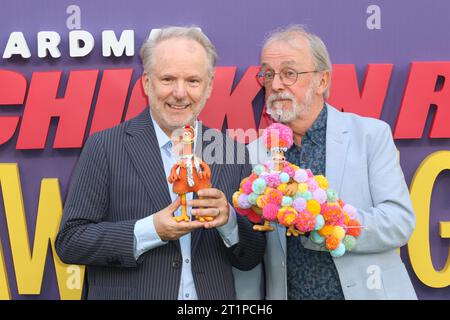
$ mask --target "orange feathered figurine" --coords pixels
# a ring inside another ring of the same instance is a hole
[[[181,204],[182,212],[181,216],[173,217],[177,222],[184,221],[189,222],[190,218],[187,212],[186,194],[190,192],[198,192],[200,189],[211,188],[211,183],[210,179],[211,175],[211,171],[208,165],[200,159],[194,156],[193,148],[193,144],[195,140],[195,135],[194,130],[191,126],[187,125],[183,127],[183,133],[180,142],[182,146],[180,159],[177,162],[172,168],[168,179],[169,183],[173,184],[173,192],[179,195],[181,199]],[[201,217],[196,217],[200,222],[211,221],[215,218],[207,216],[203,216]]]

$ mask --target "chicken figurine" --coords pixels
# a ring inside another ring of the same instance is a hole
[[[186,194],[192,192],[197,193],[199,190],[211,187],[211,171],[210,166],[194,155],[193,146],[195,139],[194,129],[187,124],[183,129],[182,135],[180,141],[178,141],[181,153],[180,158],[172,167],[168,180],[170,184],[173,184],[173,192],[179,195],[181,200],[181,208],[182,214],[173,218],[178,222],[184,221],[188,222],[191,220],[187,212],[187,207]],[[202,222],[208,221],[212,221],[215,217],[206,216],[198,217],[197,215],[196,219]]]

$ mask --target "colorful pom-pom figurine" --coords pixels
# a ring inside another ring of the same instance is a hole
[[[286,236],[293,236],[306,235],[310,241],[325,248],[334,258],[338,258],[355,247],[358,235],[360,237],[362,227],[357,219],[357,210],[352,206],[344,203],[335,190],[329,188],[329,183],[324,175],[314,175],[310,169],[301,168],[285,160],[285,152],[293,145],[293,132],[289,127],[277,123],[268,127],[263,134],[263,139],[270,154],[270,161],[264,164],[255,166],[250,176],[242,180],[239,190],[233,196],[233,203],[236,207],[236,212],[246,217],[255,224],[253,228],[258,231],[274,231],[272,223],[278,223],[286,227]]]
[[[293,178],[295,174],[295,170],[290,163],[286,162],[284,154],[293,144],[293,132],[288,126],[276,123],[268,127],[263,134],[263,140],[268,150],[270,150],[271,156],[270,155],[271,161],[266,167],[270,173],[266,176],[267,186],[271,188],[277,188],[280,192],[279,185],[285,185],[282,190],[283,195],[290,197],[294,196],[298,189],[298,184]],[[253,229],[260,231],[272,231],[275,229],[270,225],[270,221],[266,218],[263,225],[255,225]],[[281,206],[282,207],[290,206],[293,201],[286,198],[285,199]],[[261,172],[261,168],[257,165],[253,172]],[[274,208],[273,207],[267,212],[273,212]]]
[[[170,175],[168,178],[169,183],[173,184],[173,192],[179,195],[181,199],[181,215],[173,218],[178,222],[185,221],[187,222],[191,220],[187,212],[186,194],[190,192],[197,192],[201,189],[212,187],[210,179],[211,175],[211,171],[208,165],[200,159],[194,156],[192,147],[195,139],[194,129],[187,124],[183,129],[181,141],[177,141],[182,147],[180,159],[172,166]],[[198,217],[197,218],[200,222],[211,221],[215,218],[206,216]]]

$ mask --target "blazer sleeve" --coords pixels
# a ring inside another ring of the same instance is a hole
[[[371,253],[380,252],[401,247],[407,243],[415,227],[415,218],[409,193],[399,161],[397,150],[393,140],[390,128],[387,124],[383,123],[374,140],[368,147],[368,165],[369,187],[372,198],[373,206],[367,209],[358,209],[359,220],[364,227],[355,247],[351,252],[366,253]]]
[[[251,270],[262,261],[264,255],[266,244],[265,234],[262,232],[257,232],[253,230],[253,224],[248,219],[237,214],[237,219],[239,238],[239,242],[235,245],[229,248],[229,252],[231,260],[233,266],[244,271]],[[252,167],[249,161],[249,156],[247,148],[244,148],[245,152],[245,163],[240,166],[240,181],[251,174]],[[231,194],[232,194],[239,189],[239,183]],[[229,203],[233,203],[231,199],[228,199]]]
[[[63,262],[73,264],[119,267],[135,267],[137,264],[134,257],[134,228],[136,220],[113,222],[106,221],[108,212],[110,175],[105,149],[99,134],[94,134],[87,141],[81,154],[74,172],[65,205],[60,229],[55,242],[56,251]]]

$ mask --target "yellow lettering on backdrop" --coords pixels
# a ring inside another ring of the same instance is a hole
[[[0,300],[9,300],[11,299],[9,286],[6,269],[5,262],[3,254],[1,240],[0,243]]]
[[[429,233],[429,220],[431,199],[434,183],[438,175],[445,169],[450,169],[450,151],[438,151],[428,156],[421,164],[417,170],[410,187],[411,197],[414,210],[416,214],[416,227],[408,244],[408,251],[411,264],[418,278],[426,285],[435,288],[442,288],[450,285],[450,259],[449,257],[443,269],[438,271],[433,266],[430,248]],[[447,237],[450,235],[449,222],[440,222],[440,230],[441,237]]]
[[[41,186],[34,243],[32,254],[30,250],[26,219],[21,188],[18,165],[3,163],[0,167],[0,178],[3,195],[7,224],[19,294],[40,294],[49,240],[51,245],[60,295],[61,299],[81,299],[82,287],[70,285],[73,283],[71,267],[62,263],[56,253],[54,243],[59,227],[62,215],[62,204],[58,179],[42,179]],[[84,268],[80,268],[80,283],[83,283]]]

